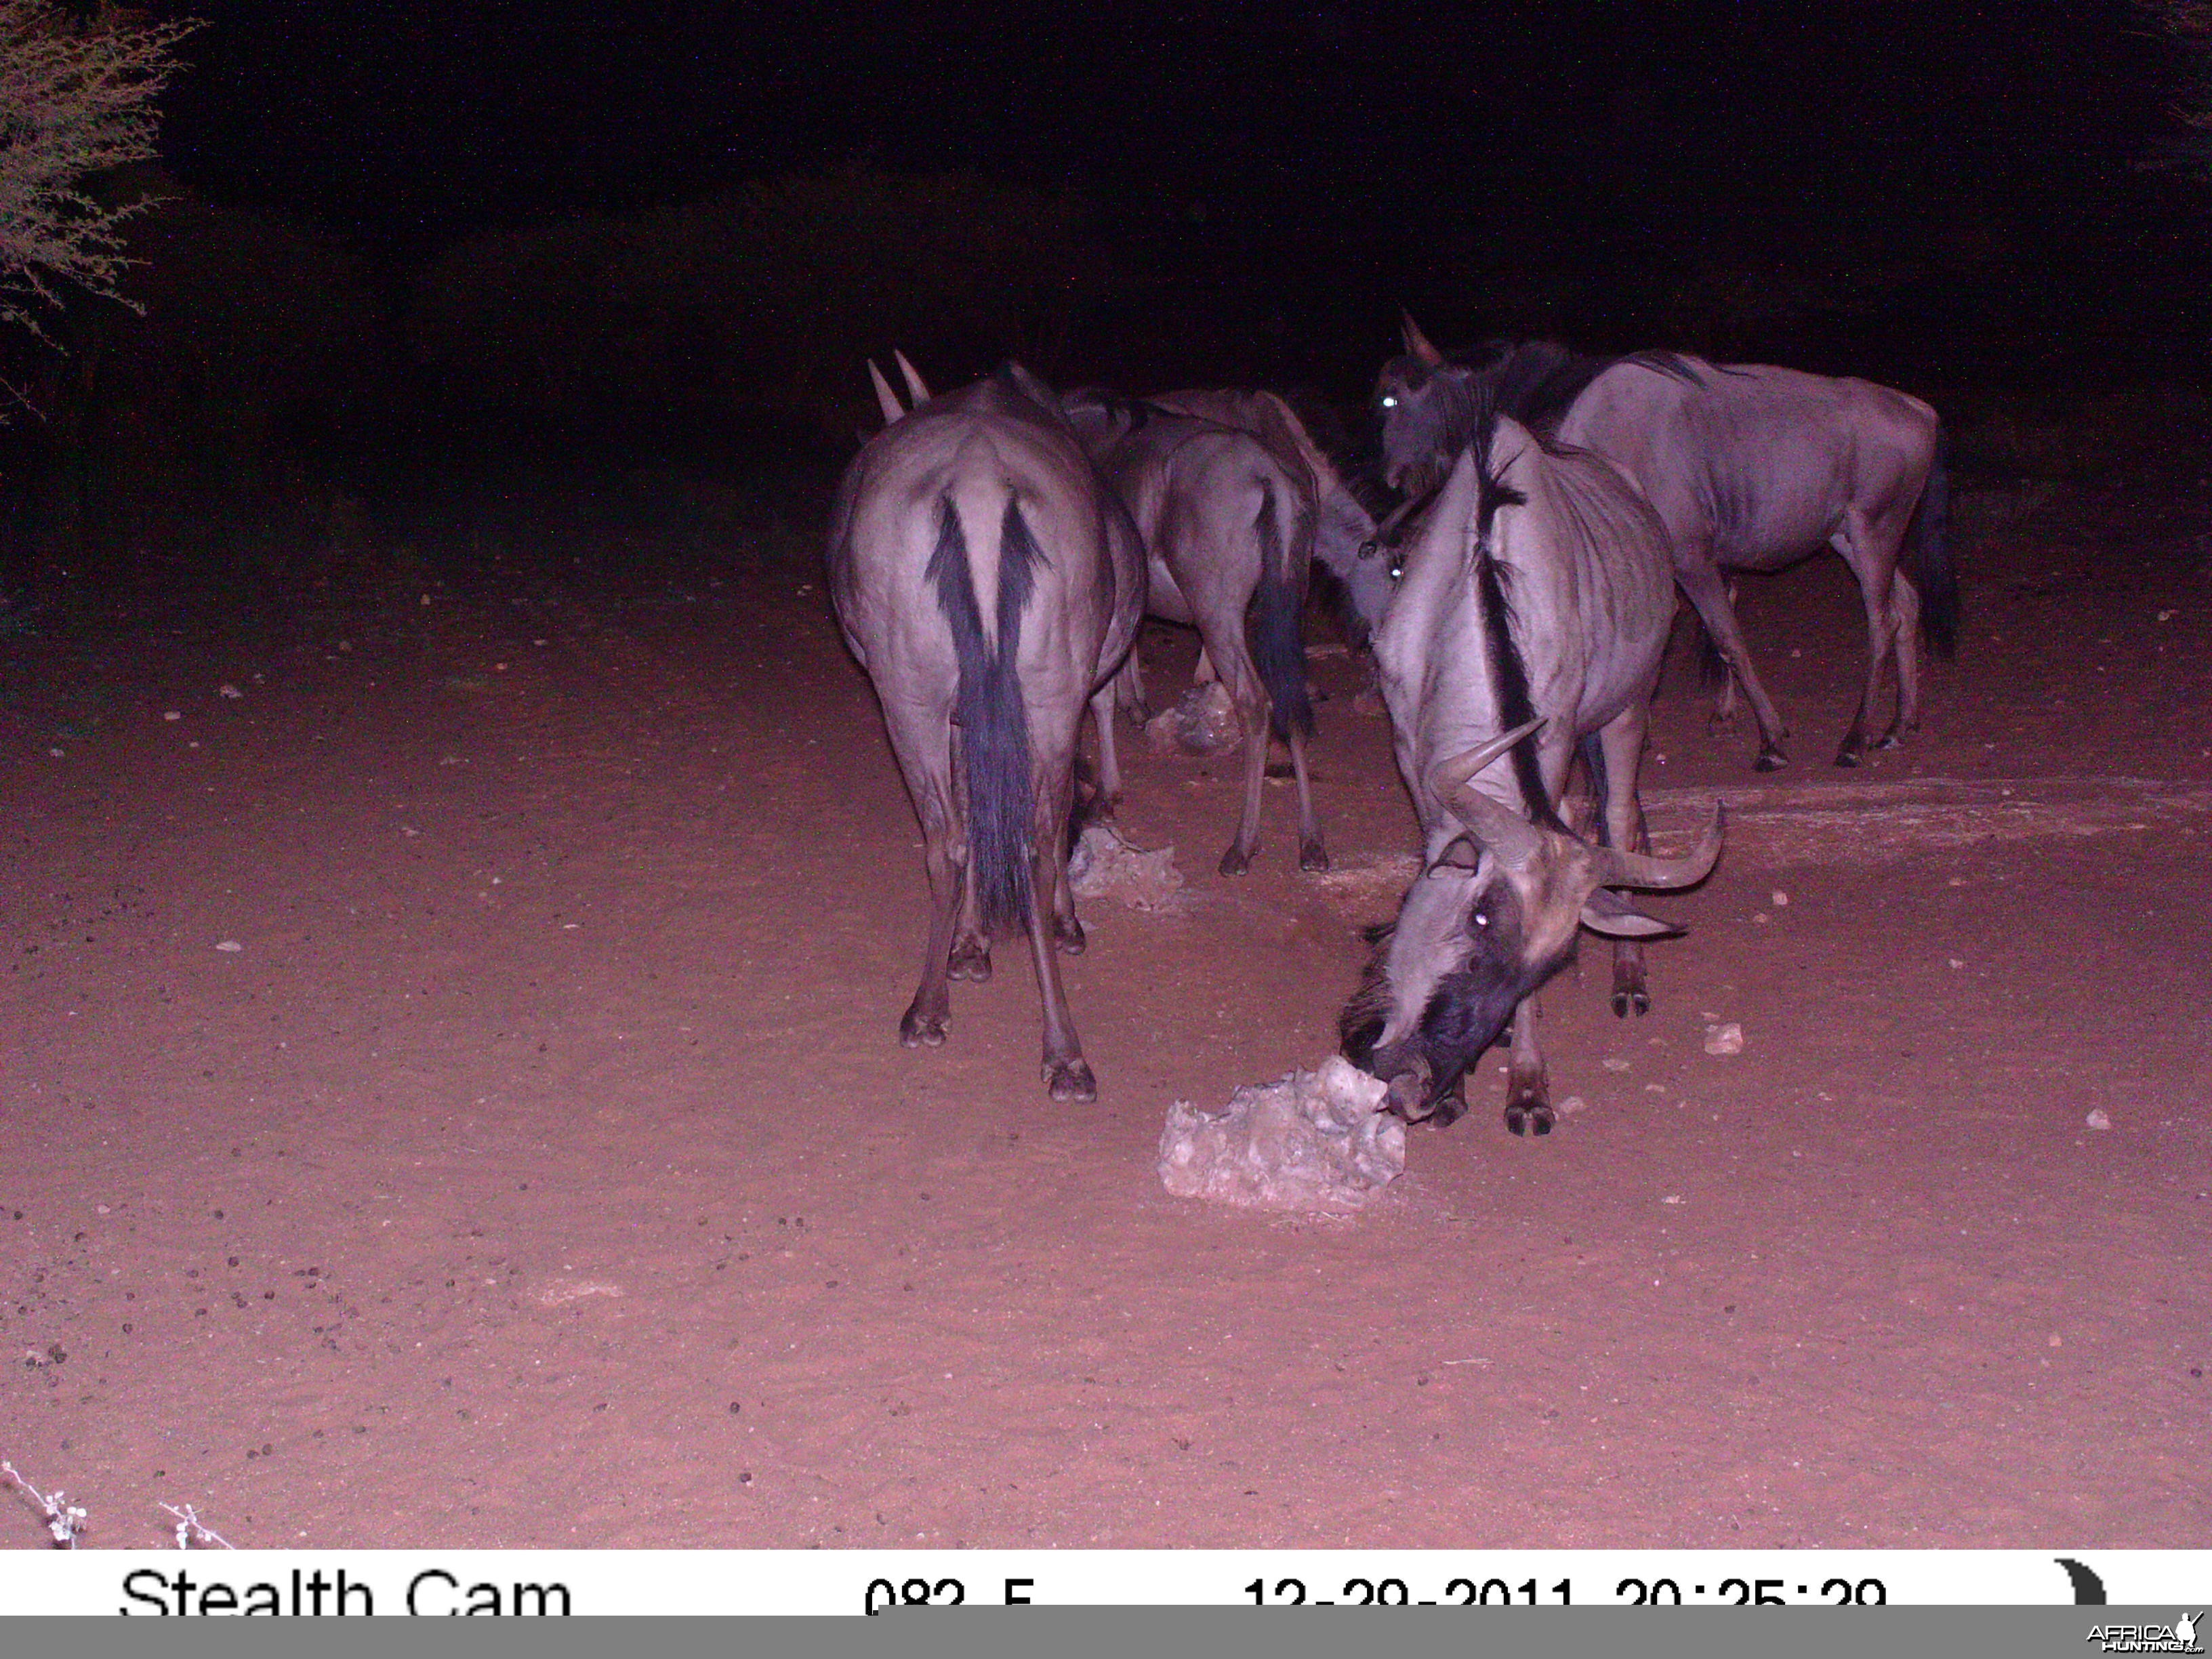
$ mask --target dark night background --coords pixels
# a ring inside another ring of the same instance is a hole
[[[898,345],[947,385],[1016,353],[1049,376],[1152,390],[1200,382],[1304,386],[1355,410],[1407,305],[1442,343],[1536,331],[1595,349],[1668,345],[1889,380],[1942,403],[1971,468],[2098,464],[2193,411],[2207,332],[2202,282],[2212,188],[2171,157],[2185,64],[2147,15],[2124,3],[1176,8],[460,5],[203,4],[156,9],[206,19],[165,102],[166,204],[141,225],[143,319],[86,303],[65,319],[66,358],[11,342],[9,364],[46,415],[6,432],[15,567],[65,545],[77,560],[213,556],[240,540],[283,535],[286,506],[336,488],[380,502],[448,478],[668,465],[719,472],[836,456],[872,414],[861,362]],[[2021,437],[2072,397],[2104,398],[2104,447]]]

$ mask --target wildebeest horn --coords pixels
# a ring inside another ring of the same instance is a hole
[[[902,352],[895,349],[894,354],[895,361],[907,386],[911,401],[917,407],[930,399],[931,394],[919,374]]]
[[[1695,848],[1683,857],[1668,859],[1610,849],[1597,849],[1604,884],[1646,890],[1669,889],[1692,885],[1710,873],[1721,851],[1723,839],[1724,811],[1722,802],[1716,800],[1711,821]]]
[[[1440,483],[1408,497],[1392,510],[1362,547],[1361,557],[1373,556],[1369,549],[1395,548],[1408,526],[1416,522],[1442,493],[1443,485]]]
[[[887,425],[896,423],[904,414],[886,380],[872,358],[867,365],[875,392]]]
[[[1407,350],[1431,369],[1443,366],[1443,356],[1425,336],[1408,312],[1401,311],[1401,336]]]
[[[1471,779],[1523,738],[1539,730],[1545,722],[1540,718],[1437,764],[1429,776],[1433,791],[1468,827],[1478,842],[1504,864],[1516,869],[1524,866],[1542,845],[1542,833],[1524,818],[1470,785]]]

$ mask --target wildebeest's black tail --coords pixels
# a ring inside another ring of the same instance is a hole
[[[1948,545],[1950,497],[1948,471],[1948,438],[1939,431],[1936,454],[1907,534],[1904,568],[1920,594],[1922,631],[1936,650],[1946,659],[1955,656],[1960,614],[1960,589]]]
[[[969,879],[975,895],[981,926],[988,938],[1000,937],[1027,927],[1035,902],[1030,861],[1035,791],[1028,728],[1017,659],[1023,612],[1042,554],[1023,517],[1018,499],[1009,496],[1000,530],[995,646],[983,633],[966,540],[957,511],[949,495],[941,501],[938,542],[926,570],[952,634],[960,672],[956,714],[966,787]]]
[[[1274,732],[1286,738],[1293,729],[1302,736],[1312,734],[1315,722],[1307,682],[1307,668],[1302,630],[1303,584],[1297,580],[1310,558],[1310,528],[1294,538],[1299,544],[1286,552],[1273,489],[1263,484],[1256,525],[1261,555],[1261,573],[1246,617],[1248,639],[1255,667],[1271,701]],[[1301,526],[1310,526],[1310,516],[1301,514]]]

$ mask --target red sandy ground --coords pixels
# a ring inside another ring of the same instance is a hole
[[[215,625],[207,612],[7,641],[0,1188],[0,1455],[89,1508],[91,1546],[166,1544],[170,1501],[248,1546],[2202,1547],[2212,1534],[2212,1115],[2205,896],[2212,832],[2212,600],[2203,486],[2191,476],[2078,495],[1962,540],[1969,627],[1917,744],[1862,774],[1831,767],[1863,651],[1856,590],[1833,558],[1746,591],[1750,639],[1796,730],[1790,774],[1754,777],[1748,732],[1714,741],[1683,657],[1669,670],[1646,777],[1662,847],[1677,846],[1715,789],[1739,803],[1723,865],[1704,890],[1654,902],[1692,930],[1652,950],[1653,1014],[1615,1021],[1600,949],[1547,998],[1555,1095],[1583,1102],[1547,1140],[1510,1138],[1488,1076],[1459,1126],[1413,1130],[1406,1179],[1356,1221],[1273,1219],[1168,1199],[1152,1172],[1164,1111],[1320,1059],[1413,833],[1380,718],[1356,713],[1357,659],[1322,654],[1319,798],[1343,879],[1298,875],[1279,786],[1255,874],[1213,874],[1234,814],[1230,769],[1128,744],[1130,835],[1176,846],[1192,903],[1176,915],[1091,904],[1092,950],[1066,971],[1100,1102],[1055,1107],[1037,1083],[1035,992],[1023,954],[1002,947],[994,984],[957,988],[952,1042],[935,1053],[896,1044],[924,926],[917,837],[864,679],[842,653],[807,558],[708,547],[684,605],[615,587],[344,582],[272,619]],[[1156,690],[1188,668],[1188,640],[1148,633]],[[6,1499],[0,1545],[45,1543],[34,1510]],[[1715,1021],[1741,1024],[1740,1056],[1703,1052]]]

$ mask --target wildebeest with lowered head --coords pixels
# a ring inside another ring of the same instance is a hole
[[[994,939],[1026,932],[1042,1004],[1044,1078],[1055,1100],[1092,1100],[1097,1086],[1070,1017],[1054,951],[1084,948],[1066,868],[1073,764],[1082,714],[1127,653],[1143,605],[1144,559],[1133,524],[1094,470],[1048,388],[1015,364],[967,389],[933,399],[902,359],[916,404],[906,414],[870,365],[889,424],[848,465],[836,496],[827,553],[830,591],[846,641],[876,685],[892,746],[921,823],[932,908],[920,986],[898,1028],[907,1046],[941,1044],[950,1016],[949,978],[988,980]]]
[[[1383,562],[1361,554],[1376,536],[1376,523],[1361,493],[1376,494],[1371,479],[1357,486],[1316,439],[1287,400],[1272,391],[1183,390],[1147,398],[1147,402],[1172,412],[1192,416],[1249,433],[1293,476],[1309,481],[1315,524],[1312,558],[1342,587],[1346,624],[1361,645],[1386,607],[1393,586]]]
[[[1784,765],[1784,726],[1753,670],[1721,571],[1780,569],[1827,545],[1842,554],[1858,580],[1867,617],[1870,654],[1860,704],[1835,757],[1840,766],[1863,763],[1887,663],[1896,664],[1897,712],[1875,746],[1893,747],[1919,724],[1921,632],[1946,656],[1955,648],[1959,592],[1946,541],[1948,497],[1942,429],[1935,410],[1916,398],[1863,380],[1828,378],[1766,365],[1717,365],[1685,354],[1645,351],[1619,358],[1585,357],[1549,343],[1496,343],[1447,358],[1406,319],[1403,354],[1386,363],[1376,383],[1387,482],[1414,489],[1439,475],[1464,443],[1480,404],[1496,407],[1564,445],[1590,448],[1620,466],[1650,497],[1671,538],[1674,573],[1731,676],[1715,722],[1726,723],[1740,682],[1759,727],[1759,770]]]
[[[1305,746],[1313,727],[1302,626],[1314,527],[1311,486],[1303,470],[1294,472],[1243,430],[1103,392],[1086,390],[1063,398],[1063,406],[1104,477],[1129,509],[1149,554],[1146,610],[1151,616],[1194,627],[1237,716],[1243,742],[1243,802],[1237,830],[1218,867],[1224,876],[1247,872],[1256,850],[1270,726],[1288,744],[1297,787],[1301,869],[1323,871],[1329,865],[1312,802]]]
[[[1422,866],[1340,1021],[1346,1056],[1391,1085],[1391,1103],[1410,1117],[1459,1115],[1462,1077],[1512,1021],[1512,1052],[1505,1122],[1514,1133],[1548,1133],[1553,1121],[1536,1028],[1536,990],[1570,957],[1580,925],[1617,938],[1613,1006],[1620,1014],[1648,1008],[1639,939],[1675,930],[1632,910],[1608,888],[1673,888],[1703,879],[1720,852],[1719,814],[1694,853],[1676,860],[1649,857],[1636,781],[1649,710],[1676,602],[1664,530],[1639,492],[1601,457],[1549,448],[1524,428],[1486,409],[1407,551],[1400,586],[1373,643],[1401,768],[1425,836]],[[1568,831],[1556,811],[1578,744],[1601,789],[1605,844],[1589,846]]]

